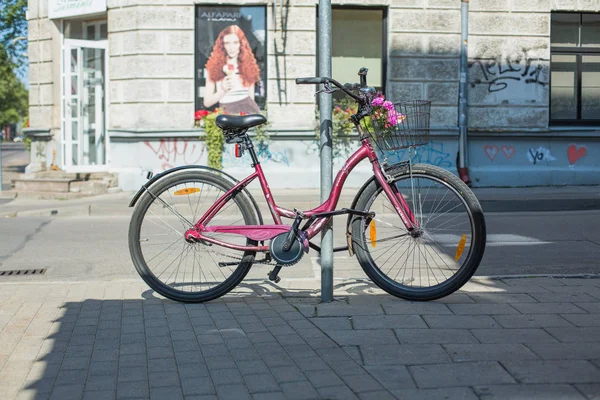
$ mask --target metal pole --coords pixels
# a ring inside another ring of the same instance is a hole
[[[320,195],[322,203],[326,201],[330,194],[332,186],[333,169],[332,162],[332,99],[330,94],[321,93],[319,99],[320,123],[320,170],[321,186]],[[331,0],[319,0],[318,25],[319,77],[331,77]],[[331,221],[323,229],[322,234],[320,260],[321,264],[321,302],[333,302],[333,227]]]
[[[461,47],[460,70],[459,103],[459,162],[458,169],[459,177],[467,184],[471,183],[468,170],[468,148],[467,144],[468,122],[468,78],[468,12],[469,0],[461,0]]]

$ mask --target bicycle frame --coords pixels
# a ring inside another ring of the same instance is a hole
[[[186,240],[194,240],[206,242],[236,250],[247,251],[258,251],[263,252],[269,249],[268,245],[248,246],[231,244],[203,235],[202,232],[213,232],[237,234],[245,236],[249,239],[259,241],[269,240],[279,234],[289,232],[290,226],[282,224],[282,218],[294,218],[298,215],[294,211],[277,206],[259,162],[254,163],[255,172],[239,182],[219,198],[205,213],[194,226],[185,233]],[[342,189],[347,177],[357,164],[366,158],[371,162],[374,175],[394,207],[409,232],[418,227],[418,223],[403,197],[395,185],[389,185],[387,180],[383,173],[377,156],[366,136],[361,136],[361,147],[352,154],[337,174],[329,197],[323,204],[311,210],[303,211],[304,216],[309,218],[316,215],[318,220],[305,231],[307,238],[311,238],[318,234],[330,217],[317,217],[321,213],[334,211],[339,199]],[[258,177],[264,195],[275,224],[271,225],[206,226],[208,223],[231,198],[233,194],[242,190]]]

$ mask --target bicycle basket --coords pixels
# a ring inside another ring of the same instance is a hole
[[[394,109],[396,114],[397,124],[393,124],[394,118],[390,118],[390,112],[381,107],[376,107],[380,110],[374,113],[367,124],[367,129],[370,135],[377,146],[381,151],[403,149],[408,147],[425,145],[429,142],[430,116],[431,101],[421,100],[399,102],[394,104]]]

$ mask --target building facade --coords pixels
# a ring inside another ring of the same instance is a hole
[[[212,79],[208,61],[225,26],[236,25],[242,29],[260,72],[249,91],[258,108],[268,115],[270,139],[259,157],[273,187],[319,187],[319,165],[315,129],[317,125],[315,86],[294,84],[297,77],[317,76],[318,3],[313,0],[291,0],[283,2],[203,2],[188,0],[29,0],[28,14],[29,28],[30,135],[40,142],[27,170],[34,171],[52,164],[71,172],[103,171],[117,173],[122,189],[136,189],[145,181],[148,170],[157,172],[183,164],[207,164],[207,153],[202,128],[195,127],[194,114],[200,109],[213,110],[218,104],[208,101],[220,84]],[[473,186],[515,186],[581,184],[600,184],[600,3],[596,0],[472,0],[469,5],[468,78],[468,167]],[[461,29],[461,0],[333,1],[332,77],[342,82],[356,82],[358,67],[369,67],[369,83],[381,89],[392,101],[423,99],[432,100],[431,143],[417,149],[415,159],[457,172]],[[250,163],[226,146],[223,156],[224,170],[240,178],[250,171]],[[370,166],[365,164],[351,174],[348,183],[359,187],[370,174]],[[334,169],[344,161],[340,155],[334,163]],[[404,150],[394,156],[407,157]]]

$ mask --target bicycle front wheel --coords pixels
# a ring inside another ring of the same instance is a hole
[[[412,165],[412,174],[407,166],[390,171],[393,177],[393,183],[402,195],[419,224],[420,228],[417,232],[409,232],[402,221],[379,183],[375,180],[360,193],[355,209],[376,213],[375,218],[370,222],[361,217],[352,217],[353,248],[362,267],[371,280],[390,294],[409,300],[432,300],[451,294],[465,284],[475,272],[484,254],[486,239],[485,221],[480,204],[470,189],[459,179],[449,172],[433,165]]]
[[[204,213],[228,190],[234,185],[217,175],[200,171],[189,171],[168,176],[154,184],[140,199],[134,211],[129,230],[129,248],[136,270],[148,285],[163,296],[180,302],[202,302],[212,300],[225,294],[234,288],[247,275],[255,256],[255,251],[238,251],[207,243],[189,243],[184,238],[184,233],[193,226]],[[212,217],[207,226],[214,225],[257,225],[257,220],[250,202],[242,191],[233,194],[230,200]],[[224,242],[239,245],[257,245],[257,242],[240,235],[219,233],[206,233],[206,235]]]

